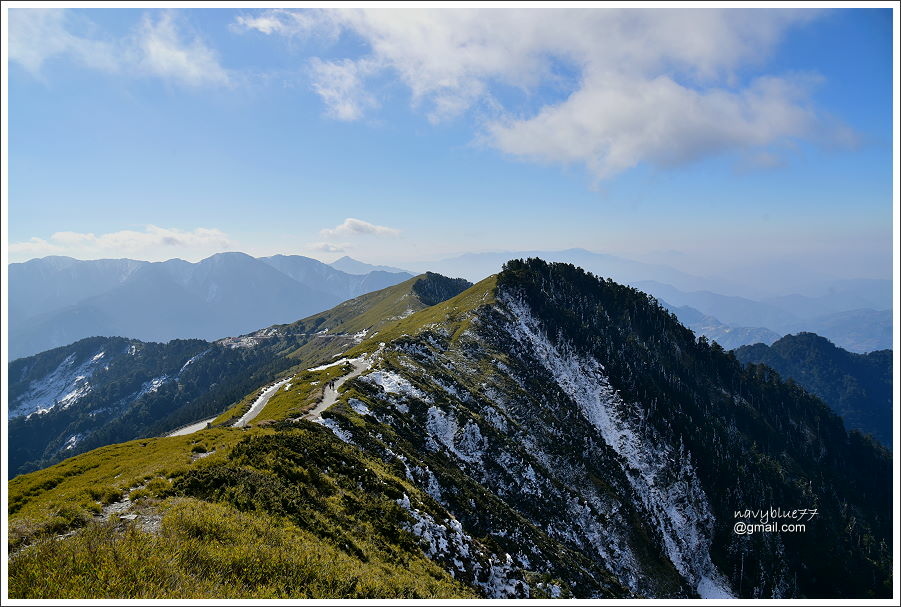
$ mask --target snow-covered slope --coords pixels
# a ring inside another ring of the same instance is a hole
[[[9,364],[9,419],[10,437],[9,466],[12,474],[44,465],[89,449],[142,436],[152,436],[217,413],[227,404],[240,397],[254,384],[270,377],[260,370],[269,368],[269,375],[281,368],[268,352],[229,348],[198,340],[174,340],[166,344],[148,343],[129,339],[96,337],[15,361]]]

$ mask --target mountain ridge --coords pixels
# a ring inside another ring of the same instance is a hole
[[[350,274],[364,274],[375,271],[381,271],[391,273],[410,273],[406,270],[403,270],[392,266],[376,265],[365,263],[346,255],[328,264],[332,267]]]

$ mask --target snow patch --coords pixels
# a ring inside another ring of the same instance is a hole
[[[76,434],[69,437],[64,445],[63,450],[70,450],[74,449],[77,444],[81,439],[84,436],[80,434]]]
[[[348,404],[357,414],[362,415],[371,415],[371,410],[363,402],[358,399],[354,398],[349,398]]]
[[[428,403],[432,402],[431,398],[413,385],[406,379],[394,372],[385,370],[379,370],[360,377],[361,380],[371,384],[380,386],[386,393],[392,394],[396,394],[420,400]]]
[[[210,350],[208,349],[194,356],[184,363],[184,364],[179,371],[178,374],[179,375],[190,365],[198,359],[207,354]]]
[[[84,376],[78,376],[75,380],[75,389],[65,395],[58,401],[57,405],[63,409],[65,409],[79,401],[82,397],[91,392],[91,385],[86,381]]]
[[[346,358],[342,358],[338,360],[330,363],[307,369],[310,371],[318,371],[322,370],[338,365],[354,361],[352,361]]]
[[[165,375],[152,379],[149,381],[144,383],[139,391],[135,394],[134,399],[139,398],[147,394],[157,392],[170,378],[166,375]]]
[[[413,507],[408,496],[404,494],[402,498],[395,501],[410,515],[414,523],[407,525],[408,530],[420,539],[423,550],[428,557],[443,563],[455,579],[467,579],[482,590],[488,598],[521,598],[530,596],[528,586],[514,577],[516,569],[512,558],[508,553],[501,558],[491,555],[485,556],[470,536],[465,533],[460,522],[453,518],[445,519],[441,524],[432,516]]]
[[[437,407],[433,406],[428,409],[426,427],[428,433],[427,444],[433,451],[437,451],[439,443],[462,460],[469,463],[476,463],[481,464],[486,446],[486,442],[481,433],[477,424],[468,419],[461,432],[456,417],[453,413],[447,414]]]
[[[312,421],[321,425],[331,430],[335,435],[338,438],[344,442],[350,444],[354,444],[351,433],[341,428],[339,424],[332,418],[326,418],[318,417]]]
[[[294,377],[293,376],[279,381],[265,388],[253,403],[246,413],[244,413],[234,425],[234,427],[241,427],[245,425],[256,416],[274,394],[285,384]]]
[[[508,432],[508,426],[506,418],[493,407],[487,406],[482,409],[482,416],[489,424],[498,430],[505,433]]]
[[[32,381],[24,393],[9,403],[8,418],[45,413],[58,406],[66,408],[75,404],[91,391],[89,379],[97,369],[102,366],[101,359],[105,352],[101,351],[76,366],[74,353],[66,357],[54,370],[43,377]]]

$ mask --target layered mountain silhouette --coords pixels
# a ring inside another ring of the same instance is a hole
[[[10,316],[10,358],[18,358],[93,336],[116,336],[149,341],[165,341],[178,338],[214,339],[241,334],[275,323],[284,323],[328,308],[344,300],[410,279],[410,274],[372,271],[362,274],[348,274],[311,258],[279,255],[265,258],[254,258],[242,253],[220,253],[193,264],[179,259],[155,263],[124,259],[114,260],[82,261],[63,257],[49,257],[9,266]]]
[[[380,271],[392,273],[405,273],[408,271],[389,266],[377,265],[368,264],[357,260],[346,255],[327,265],[346,273],[361,275],[376,271]]]
[[[819,297],[809,297],[796,295],[758,300],[726,295],[710,291],[683,291],[671,285],[653,281],[638,281],[630,284],[664,301],[689,326],[703,328],[722,324],[731,335],[724,334],[723,329],[714,329],[704,334],[713,339],[723,336],[722,346],[729,348],[756,343],[754,339],[766,344],[787,333],[812,332],[826,337],[842,348],[859,353],[892,348],[891,281],[839,281],[833,292]],[[695,311],[711,318],[700,323]],[[735,339],[743,332],[747,340]]]

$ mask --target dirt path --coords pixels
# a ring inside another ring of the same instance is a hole
[[[350,363],[354,367],[351,372],[326,385],[323,397],[312,410],[301,416],[309,420],[313,420],[329,407],[336,402],[338,395],[338,389],[346,381],[360,375],[369,365],[369,359],[365,356],[351,360],[343,359],[310,370],[320,370],[338,364]],[[251,407],[238,421],[234,423],[232,427],[243,427],[248,425],[262,410],[278,390],[294,377],[290,377],[280,381],[265,389],[254,402]],[[214,417],[178,429],[166,435],[167,437],[188,435],[203,429],[216,418]]]
[[[369,359],[364,356],[348,361],[352,364],[353,370],[349,373],[335,380],[331,383],[327,384],[324,390],[322,400],[311,410],[302,416],[304,419],[313,420],[320,416],[322,412],[335,403],[338,396],[338,389],[342,384],[348,380],[358,376],[369,367]]]

